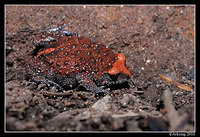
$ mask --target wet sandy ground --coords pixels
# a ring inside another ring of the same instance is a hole
[[[194,131],[195,96],[194,95],[195,80],[194,75],[195,71],[194,60],[195,38],[194,19],[195,17],[194,6],[130,6],[126,5],[122,6],[118,5],[114,6],[86,6],[82,5],[78,6],[67,5],[59,6],[11,6],[7,5],[5,9],[6,41],[6,86],[5,90],[6,108],[6,131],[110,131],[168,131],[173,130]],[[61,25],[66,24],[65,30],[78,33],[93,40],[99,40],[116,53],[122,52],[126,57],[126,63],[131,73],[131,78],[129,83],[129,87],[122,87],[118,89],[113,89],[109,94],[100,94],[84,91],[69,90],[65,93],[58,93],[53,85],[49,90],[45,84],[35,84],[25,79],[25,58],[32,56],[35,47],[32,45],[31,40],[35,34],[47,29]],[[188,92],[184,85],[191,89]],[[160,78],[159,74],[164,77]]]

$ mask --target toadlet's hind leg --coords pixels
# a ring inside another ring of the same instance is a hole
[[[108,93],[108,91],[103,89],[103,85],[102,87],[98,87],[87,75],[88,74],[82,73],[78,73],[76,76],[76,78],[80,85],[82,86],[86,89],[93,92],[100,93]]]
[[[45,82],[46,83],[48,87],[50,87],[50,83],[51,84],[57,87],[58,89],[58,91],[65,92],[65,91],[62,86],[50,80],[46,79]]]
[[[38,84],[41,83],[45,83],[46,84],[48,88],[52,85],[56,86],[58,90],[59,91],[64,92],[66,91],[62,88],[63,87],[58,84],[50,80],[43,78],[45,77],[40,76],[36,76],[34,77],[30,80]]]
[[[34,82],[38,84],[41,83],[45,83],[49,89],[50,85],[53,85],[57,87],[59,91],[63,91],[64,93],[64,90],[61,85],[60,85],[53,81],[52,76],[49,74],[51,74],[53,70],[52,69],[48,67],[46,63],[40,62],[37,63],[36,60],[31,60],[33,59],[29,60],[29,62],[26,66],[26,74],[25,74],[27,78]],[[38,73],[44,70],[48,70],[49,75],[42,73]],[[35,69],[37,68],[40,68],[40,70]]]

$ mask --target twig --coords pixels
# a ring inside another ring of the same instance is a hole
[[[60,92],[62,93],[54,92],[41,91],[38,93],[44,94],[42,95],[53,96],[64,96],[71,95],[72,94],[72,90],[68,90],[70,91]]]
[[[179,83],[173,80],[172,80],[169,78],[160,74],[159,73],[159,77],[165,81],[175,86],[176,86],[181,89],[186,91],[190,91],[193,92],[193,89],[185,85]]]
[[[39,97],[41,97],[46,106],[48,106],[48,105],[43,95],[43,94],[32,92],[33,94]]]

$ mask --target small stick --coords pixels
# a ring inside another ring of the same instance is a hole
[[[160,74],[159,73],[159,77],[165,81],[175,86],[176,86],[181,89],[186,91],[190,91],[193,92],[193,89],[189,87],[184,85],[172,80],[169,78]]]
[[[48,105],[43,95],[44,94],[36,93],[32,92],[33,94],[39,97],[41,97],[46,106],[48,106]]]
[[[70,91],[66,91],[62,93],[61,91],[61,93],[55,92],[57,93],[53,92],[54,93],[45,91],[40,91],[41,94],[49,96],[64,96],[72,94],[72,90],[68,90]]]

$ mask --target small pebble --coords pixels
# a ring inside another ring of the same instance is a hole
[[[127,107],[128,103],[129,105],[130,99],[130,95],[126,94],[124,94],[124,96],[121,101],[120,104],[121,102],[122,107]]]

